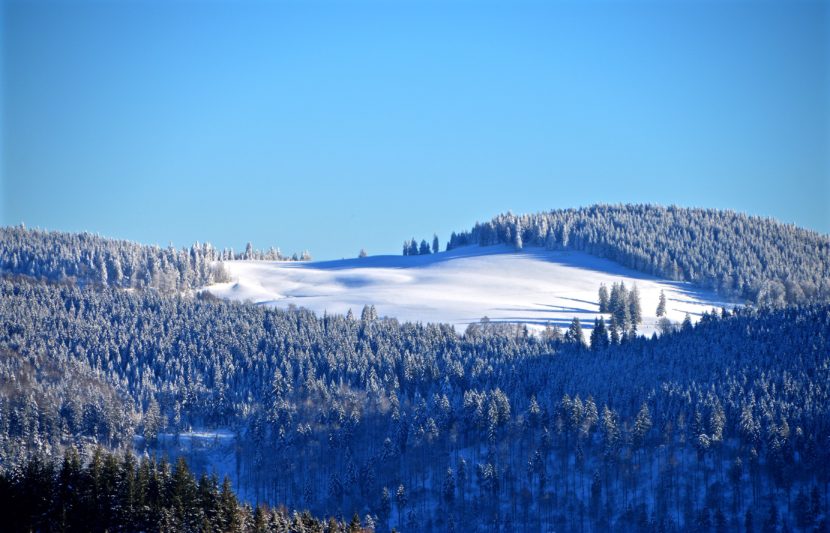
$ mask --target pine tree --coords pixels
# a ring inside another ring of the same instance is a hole
[[[389,490],[387,487],[384,487],[381,494],[381,498],[379,510],[380,515],[382,520],[385,522],[389,519],[391,512],[391,498]]]
[[[635,282],[632,289],[628,294],[628,302],[629,314],[632,326],[636,328],[636,325],[642,323],[642,315],[640,297],[638,288]]]
[[[584,347],[586,346],[581,324],[578,317],[574,317],[570,325],[568,330],[565,335],[565,341],[575,344],[579,347]]]
[[[231,488],[231,484],[230,479],[226,476],[223,481],[222,487],[219,496],[219,520],[220,528],[224,531],[238,531],[242,525],[242,520],[239,512],[239,508],[237,499]]]
[[[355,512],[348,527],[348,533],[359,533],[361,530],[361,523],[360,518],[357,512]]]
[[[437,234],[434,234],[432,244],[432,253],[437,253],[440,251],[439,240]]]
[[[659,302],[656,311],[656,317],[662,317],[666,316],[666,298],[662,289],[659,298]]]
[[[652,426],[652,422],[649,409],[646,403],[644,401],[636,417],[632,437],[633,435],[633,443],[635,448],[640,448],[644,444],[646,437]]]
[[[619,345],[621,341],[619,330],[619,326],[615,318],[612,314],[610,321],[609,330],[610,337],[610,341],[611,345]]]
[[[252,533],[268,533],[267,512],[263,505],[257,505],[254,511],[253,516],[253,526]]]
[[[407,495],[403,484],[400,484],[396,492],[396,498],[398,509],[398,522],[400,525],[408,500]]]
[[[594,327],[590,335],[591,349],[595,351],[603,350],[609,346],[609,339],[607,330],[603,318],[599,318],[595,319]]]
[[[150,444],[155,444],[160,430],[162,426],[160,408],[158,403],[154,397],[151,398],[144,416],[144,436],[146,441]]]
[[[609,295],[607,287],[602,283],[599,288],[598,294],[599,302],[599,313],[609,313]]]
[[[444,500],[448,506],[451,506],[454,500],[455,494],[455,478],[453,474],[453,470],[450,468],[448,468],[446,473],[444,482],[443,487],[443,494]]]

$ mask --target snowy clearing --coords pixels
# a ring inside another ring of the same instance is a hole
[[[711,292],[700,289],[688,283],[663,280],[625,268],[613,262],[580,252],[527,249],[518,251],[505,246],[471,246],[425,256],[379,256],[331,261],[307,262],[232,261],[224,263],[233,281],[206,287],[217,297],[285,308],[291,305],[307,308],[321,314],[325,312],[343,314],[351,308],[357,317],[364,305],[375,304],[379,316],[393,317],[403,321],[440,322],[453,324],[459,332],[486,315],[492,321],[526,324],[533,329],[542,329],[547,323],[566,329],[573,317],[578,317],[588,330],[598,314],[598,289],[601,283],[609,286],[622,280],[629,289],[636,284],[640,293],[643,317],[639,332],[649,335],[656,329],[656,313],[660,291],[665,291],[669,319],[679,323],[688,312],[695,321],[703,311],[730,304]]]

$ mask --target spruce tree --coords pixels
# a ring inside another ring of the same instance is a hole
[[[609,339],[604,320],[602,317],[595,319],[594,327],[590,335],[591,349],[597,351],[607,348],[609,345]]]
[[[631,321],[631,325],[636,329],[636,325],[642,323],[642,315],[640,297],[638,288],[635,282],[632,289],[628,294],[628,302],[629,314]]]
[[[659,302],[656,310],[656,314],[657,318],[666,316],[666,298],[663,290],[661,290],[659,298]]]
[[[602,283],[599,288],[598,294],[599,304],[599,313],[609,313],[609,295],[607,287]]]
[[[575,344],[579,347],[584,347],[586,346],[581,324],[578,317],[574,317],[570,325],[568,330],[565,335],[565,341]]]

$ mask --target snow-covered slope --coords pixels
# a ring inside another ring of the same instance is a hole
[[[345,313],[351,308],[358,317],[363,305],[374,304],[380,316],[394,317],[402,321],[441,322],[454,324],[460,331],[485,316],[494,321],[520,322],[539,329],[548,323],[565,328],[576,315],[588,329],[598,314],[598,289],[600,285],[623,281],[629,289],[636,283],[640,293],[644,318],[640,331],[649,335],[656,327],[655,313],[661,289],[666,293],[669,319],[680,322],[688,311],[694,320],[701,312],[725,304],[716,295],[685,283],[662,280],[622,267],[616,263],[579,252],[528,249],[519,251],[503,246],[466,247],[427,256],[380,256],[319,262],[281,262],[241,261],[225,263],[233,281],[208,287],[209,291],[220,297],[282,307],[293,305],[324,313]]]

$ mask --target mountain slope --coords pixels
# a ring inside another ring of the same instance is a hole
[[[217,297],[284,307],[293,305],[323,312],[344,314],[350,309],[357,313],[365,305],[375,305],[379,315],[393,317],[400,320],[450,323],[460,330],[486,316],[493,321],[524,323],[536,328],[549,324],[565,327],[577,316],[588,327],[598,315],[598,287],[622,281],[629,289],[636,285],[640,293],[644,320],[639,332],[649,334],[657,328],[655,313],[661,289],[665,292],[668,302],[668,317],[680,322],[688,312],[693,316],[726,304],[710,292],[698,289],[688,283],[662,280],[622,267],[615,263],[580,252],[535,249],[519,251],[507,246],[492,246],[486,248],[470,247],[424,256],[380,256],[325,262],[291,263],[248,261],[225,263],[232,282],[211,285],[207,289]]]
[[[639,205],[596,205],[577,209],[564,209],[527,215],[502,214],[488,222],[476,224],[471,231],[452,234],[447,249],[474,244],[482,245],[507,244],[519,248],[531,246],[582,251],[612,260],[636,270],[671,279],[689,281],[722,294],[759,304],[781,305],[830,300],[830,236],[765,218],[723,210]]]

